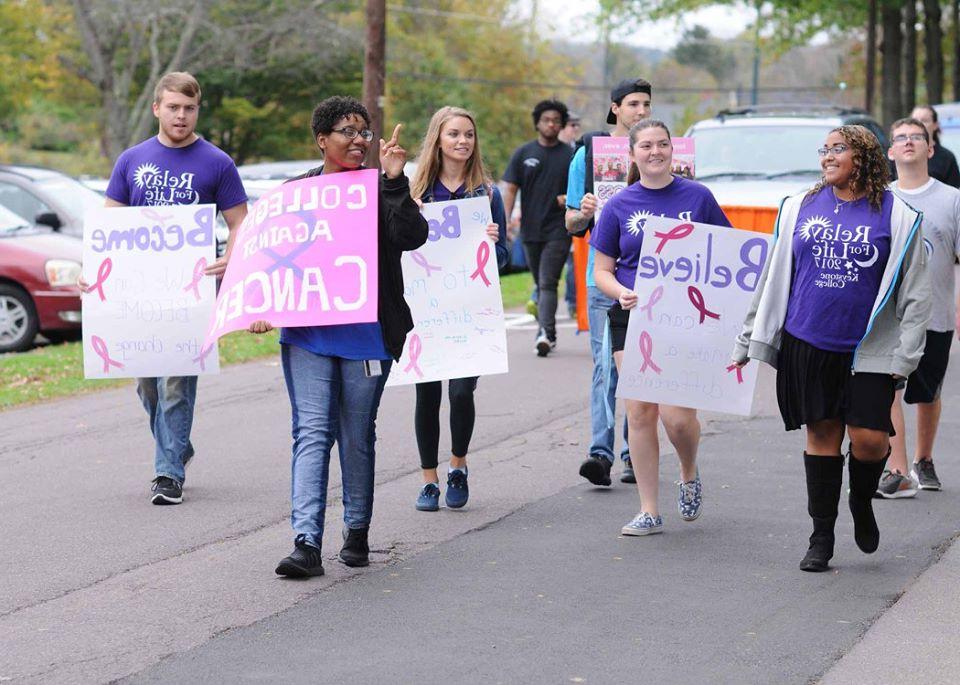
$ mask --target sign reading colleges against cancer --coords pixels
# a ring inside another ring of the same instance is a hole
[[[255,204],[238,230],[203,348],[210,348],[219,337],[232,331],[246,329],[255,321],[266,320],[276,327],[293,327],[373,322],[377,320],[378,170],[371,169],[321,175],[283,184],[261,197]]]
[[[85,378],[145,377],[215,373],[219,371],[217,350],[202,355],[202,345],[215,300],[215,279],[202,273],[215,258],[214,224],[216,209],[213,205],[185,205],[181,206],[98,208],[86,212],[84,225],[83,272],[89,288],[82,294],[84,370]]]
[[[427,242],[417,250],[403,253],[404,296],[411,310],[415,327],[407,336],[402,356],[389,375],[387,385],[398,385],[508,372],[506,336],[501,292],[494,244],[485,233],[491,219],[490,203],[486,196],[468,199],[424,204],[422,210],[430,229]]]
[[[639,305],[631,311],[616,397],[743,415],[751,414],[758,364],[750,364],[740,370],[731,364],[730,356],[735,338],[740,331],[770,249],[771,237],[754,232],[660,217],[647,217],[643,230],[644,236],[635,285]]]

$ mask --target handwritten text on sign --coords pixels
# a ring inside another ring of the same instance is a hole
[[[215,280],[202,274],[205,267],[215,259],[214,221],[216,210],[212,204],[185,206],[98,208],[87,211],[84,224],[83,266],[84,278],[89,285],[82,297],[84,373],[86,378],[143,377],[216,373],[219,369],[216,350],[202,354],[202,343],[215,299]]]
[[[408,335],[402,357],[389,376],[387,385],[396,385],[507,372],[507,346],[501,294],[495,251],[485,232],[491,216],[488,197],[424,204],[422,212],[430,227],[427,243],[415,251],[404,253],[402,260],[406,301],[411,309],[415,327]]]
[[[769,251],[771,238],[754,232],[651,216],[646,221],[635,289],[639,299],[638,307],[631,312],[617,393],[617,397],[744,415],[751,413],[757,369],[756,363],[740,370],[730,366],[730,348],[739,333]]]
[[[372,322],[377,320],[377,263],[378,173],[375,169],[323,175],[283,184],[266,194],[257,201],[238,231],[205,342],[207,348],[227,332],[245,329],[254,321],[265,320],[276,326],[306,326]]]

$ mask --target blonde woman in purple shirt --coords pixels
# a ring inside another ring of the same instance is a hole
[[[806,426],[805,464],[809,512],[814,530],[799,568],[813,572],[826,571],[834,550],[834,530],[842,484],[844,435],[848,435],[849,505],[854,522],[856,545],[867,554],[877,550],[880,533],[870,504],[888,456],[893,429],[890,414],[896,380],[905,378],[916,368],[923,351],[931,299],[920,226],[921,216],[887,189],[889,169],[877,137],[863,126],[842,126],[831,131],[818,152],[824,177],[811,191],[784,200],[775,227],[776,241],[732,357],[739,366],[757,358],[777,368],[777,397],[787,431]]]
[[[637,295],[633,290],[644,231],[645,218],[652,215],[674,217],[693,222],[730,226],[729,221],[708,189],[699,183],[672,174],[672,144],[669,130],[663,122],[645,118],[629,129],[630,150],[633,161],[628,179],[630,185],[608,201],[591,236],[591,244],[595,249],[594,275],[597,287],[607,296],[616,301],[609,311],[609,337],[618,372],[622,362],[629,312],[637,306]],[[663,525],[659,510],[659,454],[658,421],[662,422],[680,460],[678,508],[683,521],[694,521],[701,515],[702,486],[697,466],[700,426],[695,409],[663,405],[635,400],[625,400],[628,428],[628,441],[642,509],[621,531],[624,535],[639,536],[662,532]]]

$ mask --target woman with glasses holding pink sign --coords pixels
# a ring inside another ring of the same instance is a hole
[[[596,250],[594,267],[596,285],[606,295],[616,301],[608,312],[609,337],[618,373],[621,367],[629,317],[638,305],[638,297],[634,289],[646,217],[662,216],[715,225],[730,226],[729,221],[711,193],[704,185],[672,174],[673,147],[669,130],[663,122],[645,118],[630,129],[629,138],[632,162],[627,187],[608,201],[591,236],[591,244]],[[659,452],[658,421],[662,422],[679,458],[681,475],[677,502],[681,519],[695,521],[702,512],[702,484],[697,466],[700,426],[695,409],[664,405],[636,400],[625,400],[628,428],[628,441],[642,509],[621,531],[623,535],[638,536],[661,533],[664,525],[659,510]]]
[[[917,367],[924,348],[931,295],[918,213],[888,189],[889,168],[877,137],[864,127],[854,125],[834,128],[818,151],[823,177],[813,189],[783,201],[775,228],[776,239],[732,358],[740,366],[755,358],[776,367],[778,404],[787,431],[806,426],[805,466],[809,513],[814,526],[800,569],[813,572],[827,571],[833,554],[844,461],[842,446],[845,433],[848,437],[849,505],[853,519],[856,545],[867,554],[879,548],[879,532],[871,504],[890,449],[891,409],[897,380],[905,378]]]
[[[292,503],[291,524],[296,534],[293,552],[279,562],[275,573],[289,577],[323,576],[321,547],[324,530],[330,455],[335,442],[339,448],[344,511],[343,545],[338,557],[348,566],[366,566],[369,562],[368,532],[373,510],[376,420],[382,394],[392,361],[400,358],[407,334],[414,325],[403,295],[401,252],[418,249],[426,240],[429,228],[410,196],[408,180],[403,172],[407,152],[399,145],[399,124],[389,140],[380,139],[380,175],[377,224],[378,268],[378,313],[376,322],[320,326],[286,327],[281,330],[281,360],[292,411]],[[370,117],[364,105],[354,98],[335,96],[322,101],[312,113],[312,132],[323,158],[323,165],[291,180],[361,170],[375,134],[370,128]],[[261,334],[272,327],[267,322],[255,322],[250,329]]]
[[[411,196],[421,203],[438,202],[485,196],[490,199],[492,221],[487,227],[487,235],[494,241],[498,267],[502,269],[509,263],[509,253],[506,243],[506,223],[504,207],[499,189],[492,182],[482,161],[475,119],[471,113],[461,108],[447,106],[438,110],[432,117],[422,144],[416,171],[411,182]],[[469,494],[466,458],[475,422],[474,393],[478,378],[450,379],[448,386],[450,409],[451,454],[445,499],[448,508],[461,508],[466,504]],[[437,469],[440,431],[439,413],[442,396],[442,381],[435,381],[416,384],[415,430],[424,481],[414,506],[421,511],[439,511],[440,491]]]

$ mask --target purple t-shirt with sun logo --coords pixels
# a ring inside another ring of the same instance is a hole
[[[864,335],[890,253],[891,234],[890,221],[893,199],[892,192],[885,191],[879,213],[865,198],[852,202],[838,201],[829,185],[805,200],[799,212],[793,239],[793,277],[784,328],[792,335],[820,349],[835,352],[852,352]]]
[[[604,206],[599,221],[591,233],[591,245],[601,253],[617,259],[615,274],[617,281],[629,289],[634,289],[646,218],[652,216],[663,216],[692,222],[723,226],[731,225],[710,191],[700,183],[674,175],[670,184],[660,189],[647,189],[638,182],[629,186],[610,199]]]
[[[117,160],[106,191],[107,197],[128,206],[149,206],[215,204],[219,212],[247,202],[247,196],[235,165],[230,156],[202,138],[182,148],[165,147],[155,136],[124,151]]]

